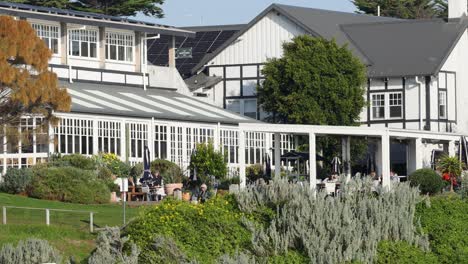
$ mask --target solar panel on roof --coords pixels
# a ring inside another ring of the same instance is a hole
[[[192,69],[209,53],[212,52],[218,48],[238,31],[236,30],[229,30],[225,31],[213,29],[210,28],[210,31],[204,31],[196,32],[195,38],[189,39],[182,37],[176,37],[176,47],[192,48],[192,58],[188,59],[177,59],[176,66],[179,71],[183,76],[188,77],[191,73]],[[168,54],[169,44],[172,40],[172,36],[162,36],[158,39],[148,41],[148,59],[152,64],[159,65],[168,65]]]

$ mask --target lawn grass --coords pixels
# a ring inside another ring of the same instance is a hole
[[[7,225],[2,225],[0,229],[0,247],[6,243],[15,243],[26,238],[33,237],[47,240],[58,249],[66,256],[72,256],[78,261],[83,260],[94,248],[94,241],[96,234],[89,233],[89,213],[56,212],[51,210],[50,215],[50,226],[45,226],[45,210],[30,210],[7,208]],[[97,228],[108,226],[121,226],[123,223],[123,212],[122,205],[109,204],[101,205],[82,205],[35,199],[14,195],[0,193],[0,207],[5,206],[31,207],[42,208],[87,211],[94,211],[94,226]],[[131,208],[127,207],[126,213],[127,221],[138,214],[138,208]]]

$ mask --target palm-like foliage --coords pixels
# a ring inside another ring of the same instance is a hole
[[[464,164],[460,161],[458,157],[455,156],[451,157],[447,155],[446,155],[441,158],[441,159],[438,164],[438,170],[442,172],[442,173],[446,173],[450,176],[451,188],[452,193],[453,191],[453,187],[457,177],[461,175],[463,167]]]

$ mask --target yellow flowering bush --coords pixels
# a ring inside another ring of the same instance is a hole
[[[179,249],[191,260],[196,260],[203,263],[213,263],[221,256],[225,254],[232,254],[238,250],[242,250],[250,247],[251,243],[251,234],[242,223],[242,219],[244,215],[238,208],[237,204],[234,198],[230,196],[213,198],[204,204],[193,204],[181,201],[177,201],[172,199],[167,199],[160,204],[146,210],[133,222],[126,228],[125,233],[129,236],[131,240],[137,244],[142,251],[139,261],[143,263],[151,263],[156,257],[152,245],[155,239],[162,236],[172,238]]]

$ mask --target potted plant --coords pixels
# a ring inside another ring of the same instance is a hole
[[[230,193],[235,193],[239,191],[240,187],[240,178],[239,176],[235,176],[230,179],[229,192]]]
[[[448,176],[448,180],[450,181],[450,191],[454,193],[454,186],[457,182],[457,178],[461,175],[463,168],[463,164],[456,156],[452,157],[445,155],[439,161],[437,169],[444,175],[444,174]]]
[[[185,201],[190,201],[192,196],[192,192],[188,190],[185,190],[182,195],[182,200]]]
[[[179,189],[181,190],[183,186],[182,182],[183,178],[183,174],[182,171],[178,165],[172,162],[166,160],[156,159],[151,164],[151,171],[153,174],[157,172],[162,176],[166,195],[173,195],[175,189]]]

